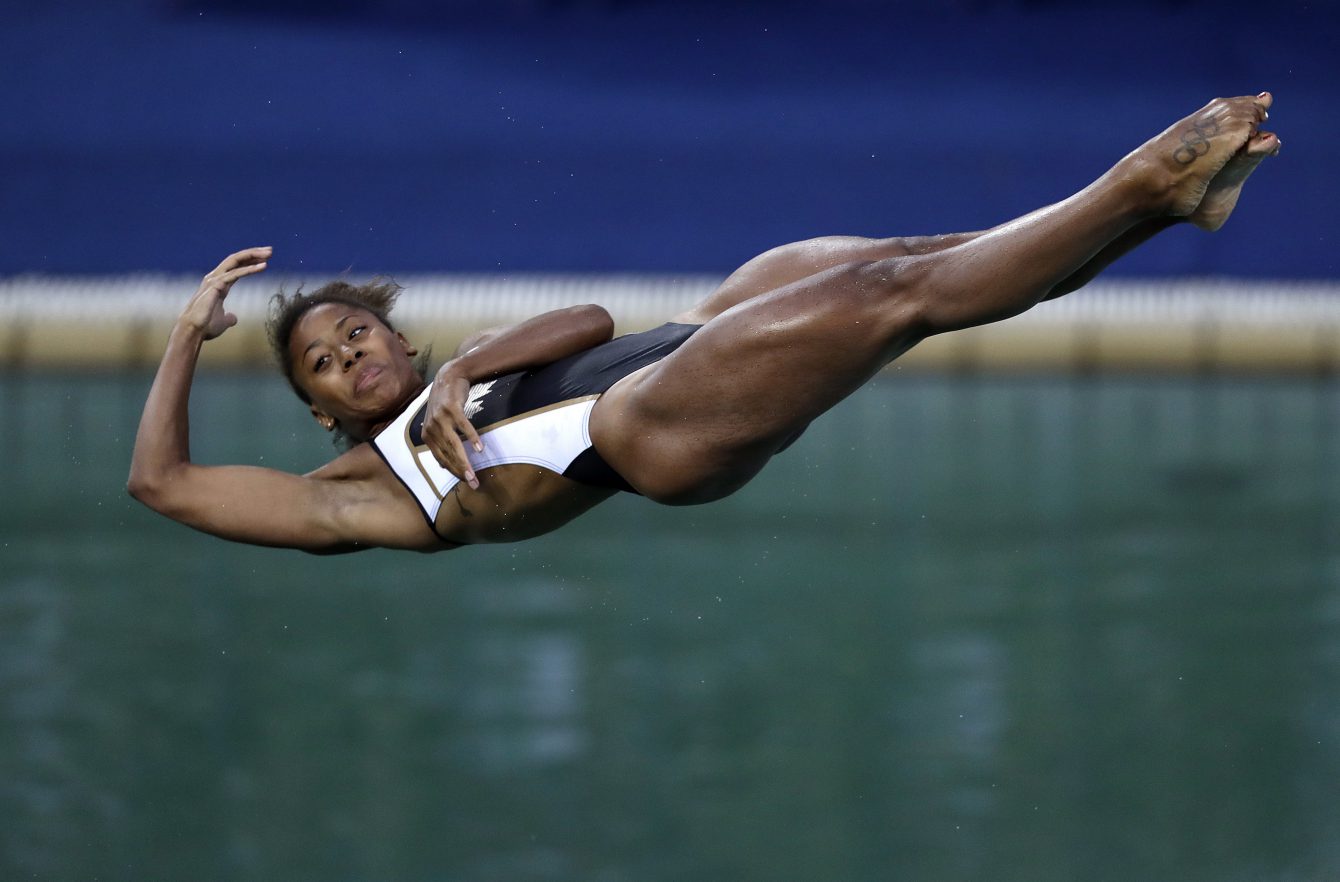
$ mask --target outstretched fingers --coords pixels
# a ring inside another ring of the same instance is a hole
[[[265,262],[272,253],[272,246],[260,246],[242,250],[229,255],[213,270],[207,274],[206,278],[214,277],[239,267]]]
[[[201,292],[212,290],[217,292],[224,297],[236,281],[244,276],[263,271],[268,267],[268,259],[273,249],[269,245],[247,249],[231,254],[202,279]]]
[[[209,286],[225,294],[237,280],[245,276],[264,271],[268,264],[264,261],[241,266],[204,277],[204,284]]]
[[[202,333],[205,339],[213,339],[237,323],[237,316],[224,311],[223,301],[236,281],[248,275],[264,271],[267,267],[272,248],[265,246],[246,249],[229,255],[213,270],[205,275],[197,291],[188,304],[180,320]]]

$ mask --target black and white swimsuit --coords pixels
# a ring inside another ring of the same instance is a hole
[[[467,447],[469,461],[476,472],[493,466],[516,463],[534,464],[586,484],[636,492],[624,479],[608,466],[592,445],[588,429],[590,415],[597,399],[621,378],[672,353],[701,326],[670,323],[643,333],[626,335],[534,370],[508,374],[471,386],[465,412],[479,434],[484,452]],[[431,527],[443,500],[459,480],[439,465],[423,441],[421,431],[430,385],[372,440],[372,446],[416,500]]]

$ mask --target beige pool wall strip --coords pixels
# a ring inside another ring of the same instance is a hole
[[[896,362],[902,370],[1051,372],[1144,371],[1332,372],[1340,369],[1340,283],[1205,279],[1104,281],[1007,321],[926,340]],[[198,283],[198,278],[147,275],[108,277],[25,276],[0,279],[0,368],[31,370],[119,370],[151,367],[157,362],[172,324]],[[720,279],[706,276],[601,275],[597,276],[434,276],[402,276],[405,289],[395,313],[398,324],[414,342],[431,341],[439,361],[474,329],[518,321],[543,311],[577,303],[598,303],[611,310],[621,333],[655,326],[710,293]],[[267,367],[270,363],[263,325],[269,293],[282,282],[291,291],[302,281],[271,279],[265,287],[245,281],[229,298],[229,308],[239,314],[239,325],[205,347],[201,362],[214,367]],[[310,288],[333,276],[315,276]]]

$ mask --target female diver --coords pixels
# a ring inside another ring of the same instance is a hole
[[[521,540],[555,529],[622,489],[668,505],[718,500],[740,488],[810,423],[927,336],[1001,320],[1078,288],[1120,256],[1176,222],[1217,230],[1232,211],[1248,174],[1281,144],[1259,128],[1273,99],[1265,93],[1211,102],[1130,153],[1092,184],[1065,200],[983,232],[911,238],[822,238],[778,247],[745,263],[705,300],[653,331],[612,339],[613,321],[600,306],[579,306],[547,313],[508,328],[478,332],[428,381],[415,363],[416,348],[389,323],[395,286],[334,283],[311,293],[276,297],[270,333],[288,378],[320,425],[344,433],[354,446],[326,465],[302,476],[257,467],[196,465],[189,457],[187,401],[200,346],[237,322],[222,304],[236,280],[266,269],[270,247],[233,253],[206,277],[174,327],[140,422],[127,489],[136,499],[175,520],[225,539],[325,553],[383,547],[435,551],[475,543]]]

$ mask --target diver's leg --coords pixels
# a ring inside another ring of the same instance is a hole
[[[672,319],[677,322],[701,325],[740,303],[842,264],[878,260],[931,252],[969,241],[983,232],[970,232],[935,236],[872,238],[853,236],[826,236],[791,243],[774,248],[751,259],[729,275],[707,298]]]
[[[992,230],[913,237],[870,238],[851,236],[829,236],[796,242],[774,248],[755,257],[730,274],[708,297],[672,318],[672,322],[701,325],[740,303],[843,264],[929,254],[972,241]],[[1109,244],[1082,267],[1057,285],[1041,299],[1049,300],[1080,289],[1116,260],[1165,229],[1195,218],[1168,217],[1144,220]]]
[[[926,333],[933,334],[996,321],[1025,311],[1104,253],[1104,249],[1121,249],[1130,238],[1144,235],[1137,226],[1195,214],[1212,180],[1249,141],[1271,101],[1265,92],[1261,96],[1217,100],[1161,133],[1121,160],[1098,181],[1068,199],[993,230],[969,242],[920,258],[902,260],[902,271],[919,271],[926,279],[917,292]]]
[[[1211,179],[1244,144],[1263,115],[1269,97],[1217,100],[1132,152],[1098,180],[1070,198],[958,244],[930,253],[840,264],[741,303],[715,317],[671,356],[619,382],[597,405],[591,423],[592,439],[612,466],[642,492],[666,502],[697,502],[727,494],[748,480],[788,437],[861,385],[883,365],[929,335],[997,320],[1024,311],[1142,222],[1194,213]]]
[[[1221,228],[1233,211],[1247,179],[1263,159],[1280,151],[1280,142],[1272,132],[1256,132],[1213,179],[1195,212],[1186,218],[1176,217],[1155,218],[1138,224],[1106,247],[1076,272],[1054,287],[1043,299],[1051,300],[1081,288],[1117,259],[1147,241],[1160,231],[1181,222],[1188,222],[1204,230],[1215,231]]]
[[[991,231],[983,231],[912,237],[894,237],[879,239],[848,236],[821,237],[780,246],[755,257],[735,271],[707,298],[671,319],[678,323],[703,324],[725,311],[743,302],[842,264],[929,254],[969,242]],[[1048,300],[1073,292],[1089,282],[1114,261],[1167,228],[1194,218],[1169,217],[1144,220],[1109,244],[1077,271],[1058,284],[1041,299]]]
[[[673,320],[700,325],[743,301],[845,263],[930,254],[971,241],[993,230],[927,236],[874,238],[850,236],[821,237],[783,245],[755,257],[733,272],[712,294]],[[1187,221],[1205,230],[1218,230],[1232,212],[1245,181],[1264,158],[1280,151],[1280,141],[1271,133],[1259,132],[1250,139],[1212,180],[1199,206],[1190,216],[1153,218],[1139,223],[1105,247],[1089,261],[1046,293],[1042,300],[1049,300],[1080,289],[1116,260],[1168,227]]]

